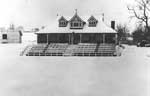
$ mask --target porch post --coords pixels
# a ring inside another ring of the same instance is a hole
[[[47,36],[47,45],[49,43],[48,40],[48,33]]]
[[[70,45],[70,34],[68,32],[68,42]]]
[[[71,44],[73,44],[74,40],[74,32],[72,32],[71,40]]]
[[[115,42],[117,45],[118,41],[118,36],[119,35],[115,34]]]
[[[59,34],[56,34],[57,39],[57,43],[61,43],[60,42]]]
[[[103,43],[105,43],[105,33],[103,33]]]
[[[80,32],[80,43],[82,43],[82,34]]]

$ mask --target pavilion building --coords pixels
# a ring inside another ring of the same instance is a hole
[[[101,56],[106,55],[110,56],[114,55],[115,51],[115,46],[117,43],[117,33],[114,29],[115,27],[115,23],[113,20],[111,23],[111,27],[108,26],[104,23],[102,18],[100,17],[102,16],[93,16],[95,15],[87,16],[79,16],[77,12],[76,12],[73,17],[59,16],[57,16],[57,18],[55,22],[51,23],[52,24],[48,27],[44,28],[44,29],[37,32],[36,31],[37,37],[37,46],[35,46],[28,52],[27,56],[65,56]]]
[[[57,20],[50,26],[36,33],[37,35],[37,43],[67,43],[71,44],[86,43],[117,43],[117,33],[115,30],[108,26],[103,22],[101,17],[99,16],[86,16],[80,17],[76,12],[74,16],[71,18],[67,18],[63,16],[58,16]],[[114,28],[115,25],[114,22],[111,22],[112,27]]]

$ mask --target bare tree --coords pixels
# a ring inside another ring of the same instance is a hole
[[[118,33],[118,40],[121,41],[126,41],[127,35],[129,32],[129,30],[126,24],[118,24],[116,28],[116,30]]]
[[[135,0],[135,2],[136,4],[132,6],[127,6],[127,7],[129,11],[130,13],[131,11],[132,16],[131,14],[131,18],[135,17],[136,18],[141,22],[139,23],[144,23],[145,27],[145,32],[149,32],[150,33],[149,23],[150,15],[150,0]]]
[[[138,26],[137,27],[133,32],[132,35],[134,43],[137,43],[143,40],[145,40],[144,31],[144,30],[143,26],[140,25]]]

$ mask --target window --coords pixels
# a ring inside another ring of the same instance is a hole
[[[7,39],[7,34],[3,34],[2,37],[3,39]]]
[[[59,27],[66,27],[68,22],[63,16],[59,19]]]
[[[60,21],[59,23],[59,27],[66,27],[67,26],[67,22],[63,21]]]
[[[96,26],[98,22],[98,20],[93,16],[92,16],[88,19],[89,25],[87,26],[92,27],[96,27]]]
[[[71,23],[71,28],[73,25],[73,23]]]
[[[69,20],[70,24],[70,29],[82,29],[84,27],[84,23],[86,23],[76,14]]]
[[[78,23],[74,23],[74,27],[78,27],[80,25]]]
[[[89,23],[89,27],[96,27],[97,23],[96,21],[90,21]]]
[[[82,22],[76,21],[70,23],[72,29],[73,28],[82,28],[83,26]]]

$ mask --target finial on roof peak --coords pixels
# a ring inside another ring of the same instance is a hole
[[[92,13],[91,17],[94,17]]]
[[[75,10],[75,14],[77,14],[78,10],[76,8]]]

